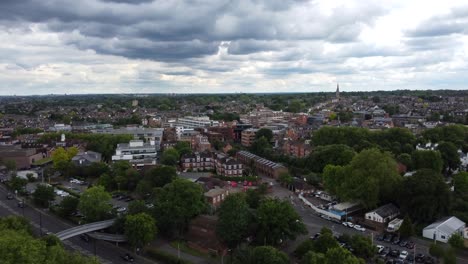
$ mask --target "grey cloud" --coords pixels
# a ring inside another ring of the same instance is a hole
[[[415,28],[406,32],[407,37],[430,37],[445,36],[455,34],[468,34],[468,6],[460,8],[452,9],[450,13],[445,15],[441,15],[432,17],[427,20],[422,22]]]

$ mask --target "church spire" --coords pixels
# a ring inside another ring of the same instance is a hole
[[[336,99],[340,99],[340,96],[339,85],[337,82],[336,95]]]

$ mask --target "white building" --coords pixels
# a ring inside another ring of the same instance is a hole
[[[154,142],[146,143],[141,140],[133,140],[128,143],[117,144],[116,154],[112,156],[112,161],[126,160],[135,166],[154,165],[156,164],[156,155],[157,157],[156,148]]]
[[[103,134],[118,135],[133,135],[134,139],[137,140],[145,139],[146,141],[150,141],[155,146],[156,150],[160,150],[161,143],[164,129],[162,128],[155,128],[133,127],[128,127],[124,128],[112,129],[114,128],[100,129],[92,130],[93,133]]]
[[[434,239],[441,242],[447,243],[450,237],[454,234],[458,234],[464,237],[465,223],[456,217],[453,216],[451,217],[444,218],[428,226],[423,229],[423,237],[430,239]]]
[[[192,116],[188,116],[184,117],[178,118],[176,125],[177,126],[185,128],[201,128],[206,127],[219,126],[219,122],[214,120],[209,120],[211,119],[207,116],[196,117]]]
[[[394,205],[392,204],[387,204],[375,209],[365,214],[365,218],[368,220],[380,223],[386,223],[390,221],[399,215],[400,213],[399,209]]]

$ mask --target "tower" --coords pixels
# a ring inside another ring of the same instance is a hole
[[[339,101],[340,97],[339,85],[337,82],[336,95],[336,99],[338,99]]]

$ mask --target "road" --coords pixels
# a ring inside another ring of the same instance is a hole
[[[34,228],[34,232],[41,236],[41,232],[40,228],[42,223],[42,234],[49,232],[56,233],[74,226],[61,220],[55,216],[44,210],[39,210],[28,205],[24,208],[19,208],[17,205],[19,201],[15,199],[11,200],[6,200],[7,190],[3,185],[0,185],[0,217],[12,215],[21,215],[29,219]],[[123,248],[119,247],[107,242],[98,240],[94,243],[94,241],[86,242],[77,237],[74,237],[63,241],[66,248],[81,252],[83,254],[90,256],[94,255],[95,251],[102,264],[115,263],[127,263],[120,256],[130,252]],[[143,264],[155,262],[137,256],[134,263],[139,263]]]
[[[291,241],[287,246],[286,251],[291,254],[303,240],[308,239],[310,236],[319,232],[324,227],[331,229],[334,233],[341,234],[350,234],[348,235],[358,234],[367,236],[372,239],[377,237],[378,233],[374,231],[368,230],[361,232],[354,229],[343,226],[342,224],[323,219],[315,214],[314,210],[304,205],[294,193],[278,185],[273,179],[264,178],[265,181],[270,181],[274,183],[270,196],[289,200],[296,211],[302,218],[304,224],[306,225],[309,235],[298,237],[295,241]],[[429,255],[429,247],[431,242],[417,238],[408,239],[415,243],[415,250],[411,248],[411,250],[404,248],[382,241],[373,240],[375,245],[380,245],[395,249],[408,251],[410,253],[421,253],[425,255]],[[468,258],[459,256],[457,256],[457,263],[464,263],[468,264]]]

